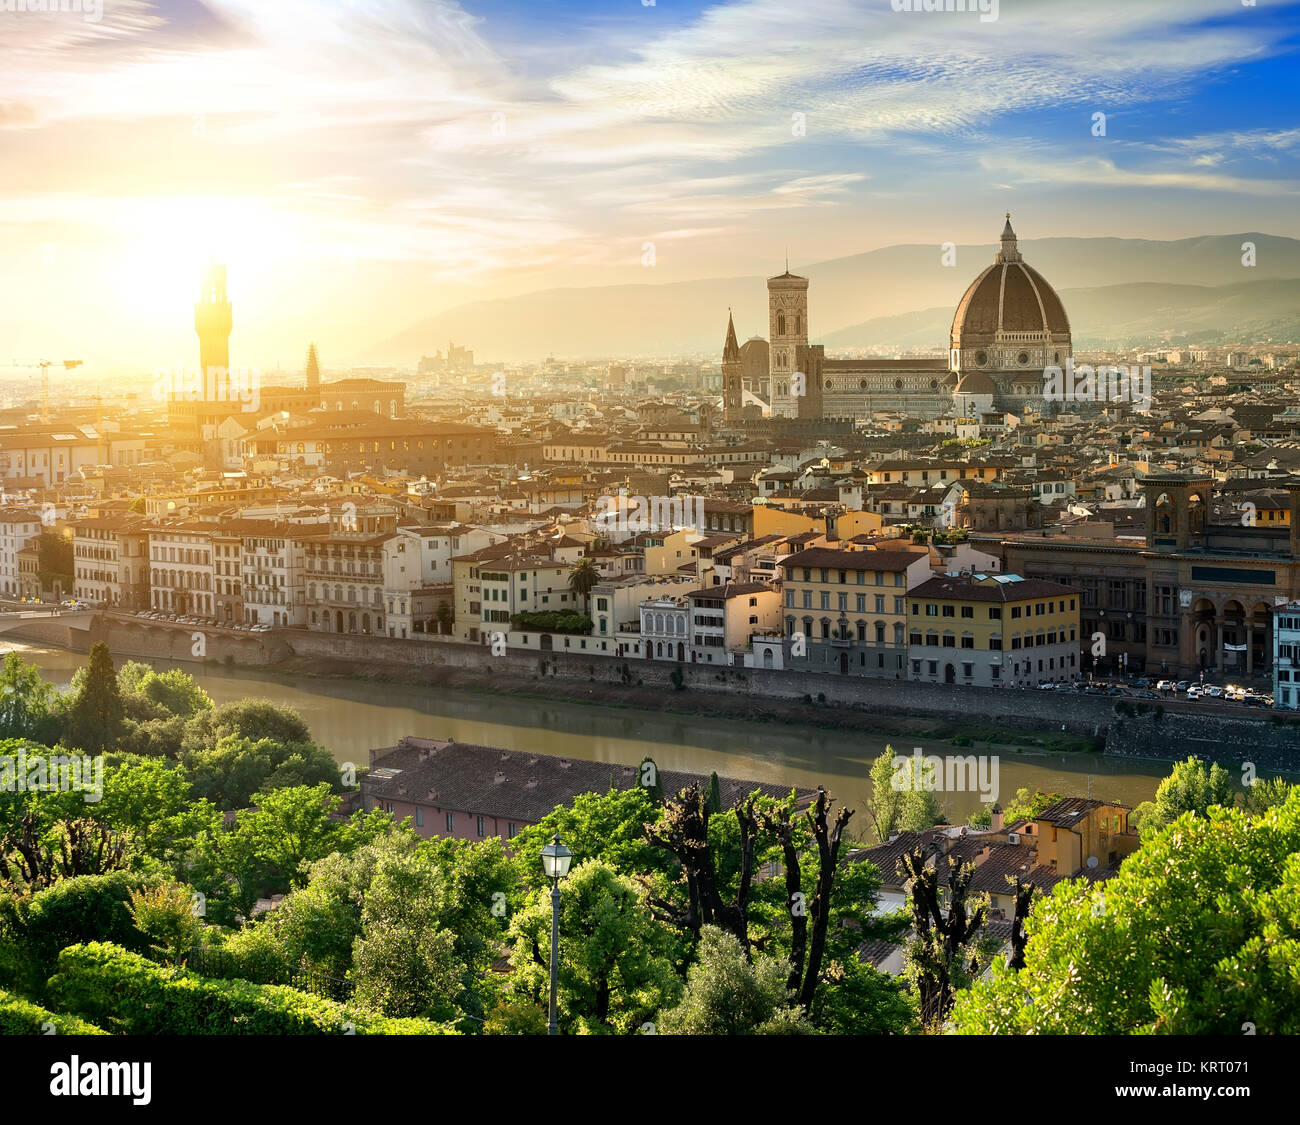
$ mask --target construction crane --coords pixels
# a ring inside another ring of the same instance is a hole
[[[54,365],[55,361],[41,360],[34,363],[20,363],[16,361],[12,366],[22,368],[39,367],[41,371],[41,403],[39,419],[42,424],[48,424],[50,420],[49,409],[49,393],[48,368]],[[62,365],[65,370],[70,370],[82,365],[83,361],[79,360],[62,360]]]

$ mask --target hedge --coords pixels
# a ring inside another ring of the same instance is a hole
[[[65,948],[58,957],[56,972],[49,982],[48,995],[60,1007],[127,1034],[188,1035],[256,1034],[261,1035],[344,1034],[428,1035],[456,1033],[451,1025],[418,1019],[393,1019],[281,985],[261,985],[242,980],[207,978],[185,970],[166,968],[112,944],[94,942]]]
[[[40,994],[61,949],[78,942],[102,940],[144,953],[149,947],[149,941],[136,927],[129,907],[131,892],[153,880],[136,873],[116,872],[106,875],[67,878],[26,898],[0,894],[0,988],[9,987],[32,996]]]
[[[55,1034],[76,1035],[103,1035],[108,1034],[100,1028],[77,1017],[51,1012],[19,996],[0,990],[0,1035],[49,1035],[51,1026]]]

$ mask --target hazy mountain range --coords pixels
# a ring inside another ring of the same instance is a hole
[[[1212,343],[1263,338],[1300,339],[1300,240],[1255,232],[1166,241],[1108,238],[1056,238],[1020,241],[1025,260],[1051,283],[1063,298],[1077,347],[1121,347],[1145,343]],[[479,362],[591,356],[657,356],[693,352],[721,352],[730,306],[740,339],[767,335],[765,277],[729,277],[685,282],[544,290],[516,297],[468,303],[430,317],[368,350],[372,362],[410,363],[451,341],[473,348]],[[957,246],[955,267],[942,266],[938,245],[901,245],[808,265],[792,264],[792,271],[809,277],[809,319],[814,343],[825,343],[829,351],[868,347],[945,349],[955,305],[970,282],[994,259],[996,245]],[[1256,265],[1244,267],[1242,244],[1254,243]]]

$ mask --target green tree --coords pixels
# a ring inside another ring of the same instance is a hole
[[[870,770],[872,793],[868,803],[868,816],[874,826],[879,842],[884,843],[897,833],[922,831],[940,822],[942,811],[934,790],[935,780],[927,775],[923,762],[913,757],[895,755],[892,746],[887,745],[883,753],[874,760]]]
[[[1239,810],[1210,806],[1204,815],[1187,812],[1148,838],[1111,879],[1091,887],[1082,880],[1064,880],[1030,912],[1024,968],[1016,972],[995,964],[992,977],[959,997],[953,1016],[958,1032],[982,1034],[1242,1034],[1248,1024],[1259,1033],[1300,1034],[1300,1008],[1295,981],[1300,980],[1300,792],[1293,791],[1285,803],[1251,819]]]
[[[720,814],[723,810],[719,778],[715,770],[710,775],[706,797],[707,806],[710,812],[714,815]]]
[[[357,1002],[390,1016],[424,1016],[448,1020],[458,1014],[454,1003],[461,990],[461,967],[455,955],[456,934],[442,923],[444,873],[430,853],[423,851],[393,858],[377,871],[364,899],[361,934],[356,941],[353,958]]]
[[[243,699],[198,712],[187,724],[184,747],[187,752],[215,745],[223,736],[234,735],[256,742],[265,738],[283,745],[310,743],[311,737],[307,723],[296,710],[265,699]]]
[[[606,863],[622,876],[645,877],[657,874],[667,877],[676,871],[669,856],[649,841],[645,827],[659,818],[660,810],[653,802],[648,790],[639,787],[623,790],[611,789],[605,794],[588,793],[578,795],[570,806],[559,806],[535,825],[522,829],[510,844],[516,860],[517,877],[522,886],[533,892],[549,887],[539,856],[542,849],[557,833],[578,860],[596,859]]]
[[[149,939],[152,950],[166,964],[176,967],[183,967],[193,948],[200,943],[204,926],[195,911],[190,888],[182,885],[157,885],[132,891],[129,908],[137,929]]]
[[[20,738],[44,743],[48,737],[55,693],[53,686],[44,680],[36,666],[27,662],[16,652],[8,652],[0,663],[0,739]]]
[[[1262,815],[1269,809],[1285,804],[1294,786],[1280,777],[1265,780],[1257,778],[1254,784],[1244,788],[1242,806],[1247,815],[1253,817]]]
[[[569,588],[578,597],[580,605],[585,605],[591,590],[603,580],[591,557],[584,556],[576,562],[570,570],[569,579]]]
[[[248,807],[257,796],[277,789],[326,784],[337,787],[339,780],[338,767],[330,753],[312,742],[286,743],[265,736],[256,740],[234,734],[226,734],[210,747],[202,747],[182,753],[182,766],[191,781],[195,797],[211,799],[221,809],[240,809]]]
[[[558,1004],[561,1026],[565,1031],[592,1033],[633,1033],[665,1005],[675,1002],[681,988],[671,957],[677,941],[671,930],[651,917],[634,882],[599,860],[588,860],[573,867],[562,887],[560,933],[574,936],[560,945]],[[540,1005],[549,993],[549,956],[552,910],[549,892],[537,892],[512,921],[510,931],[514,973],[508,986],[514,997]]]
[[[115,747],[124,732],[124,711],[112,657],[107,645],[99,641],[91,648],[85,677],[68,712],[67,722],[61,744],[88,754],[99,753]]]
[[[1004,812],[1004,823],[1009,825],[1022,820],[1034,820],[1043,811],[1053,804],[1062,799],[1060,794],[1048,793],[1035,789],[1032,794],[1027,788],[1022,787],[1017,790],[1013,799]]]
[[[193,676],[176,668],[160,673],[149,665],[138,661],[128,661],[118,672],[119,688],[124,699],[132,695],[137,695],[162,709],[161,713],[150,711],[149,718],[175,716],[188,719],[198,712],[213,709],[213,703],[209,695],[198,685]]]
[[[1157,789],[1152,824],[1157,825],[1170,824],[1186,811],[1203,817],[1211,806],[1231,807],[1234,802],[1230,776],[1224,768],[1216,763],[1207,765],[1195,757],[1190,757],[1185,761],[1176,763],[1170,775],[1163,780]]]
[[[814,1030],[797,1007],[791,1006],[787,980],[790,965],[777,958],[760,956],[751,961],[735,935],[707,925],[701,931],[695,960],[688,970],[685,990],[678,1004],[661,1010],[655,1024],[659,1034],[730,1036],[734,1035],[810,1033]]]

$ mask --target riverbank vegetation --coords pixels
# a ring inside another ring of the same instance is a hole
[[[1261,1031],[1295,1029],[1295,860],[1300,851],[1300,795],[1281,783],[1244,810],[1224,811],[1215,777],[1190,763],[1162,789],[1139,850],[1104,887],[1114,918],[1092,912],[1097,888],[1067,880],[1033,903],[1021,965],[975,984],[990,962],[983,901],[960,888],[963,923],[942,955],[905,935],[929,909],[916,894],[910,910],[880,914],[882,873],[848,844],[853,812],[819,791],[808,805],[755,793],[724,810],[712,786],[669,793],[657,786],[582,795],[508,841],[423,838],[382,810],[344,812],[345,782],[295,711],[252,699],[217,707],[186,675],[129,663],[118,669],[99,651],[62,696],[20,664],[5,663],[0,762],[82,750],[72,739],[104,749],[98,793],[19,784],[12,767],[0,796],[0,1026],[23,1032],[43,1025],[120,1034],[528,1034],[545,1032],[551,899],[537,853],[558,832],[577,856],[561,895],[560,1029],[571,1034],[906,1034],[940,1030],[947,1019],[959,1030],[1224,1030],[1248,1007]],[[878,834],[928,828],[939,815],[932,795],[906,793],[893,805],[877,783],[878,806],[866,811]],[[905,941],[909,968],[898,977],[877,970],[859,951]],[[1065,955],[1095,941],[1098,974],[1077,976]],[[1021,792],[1011,807],[1031,814],[1053,795]]]

